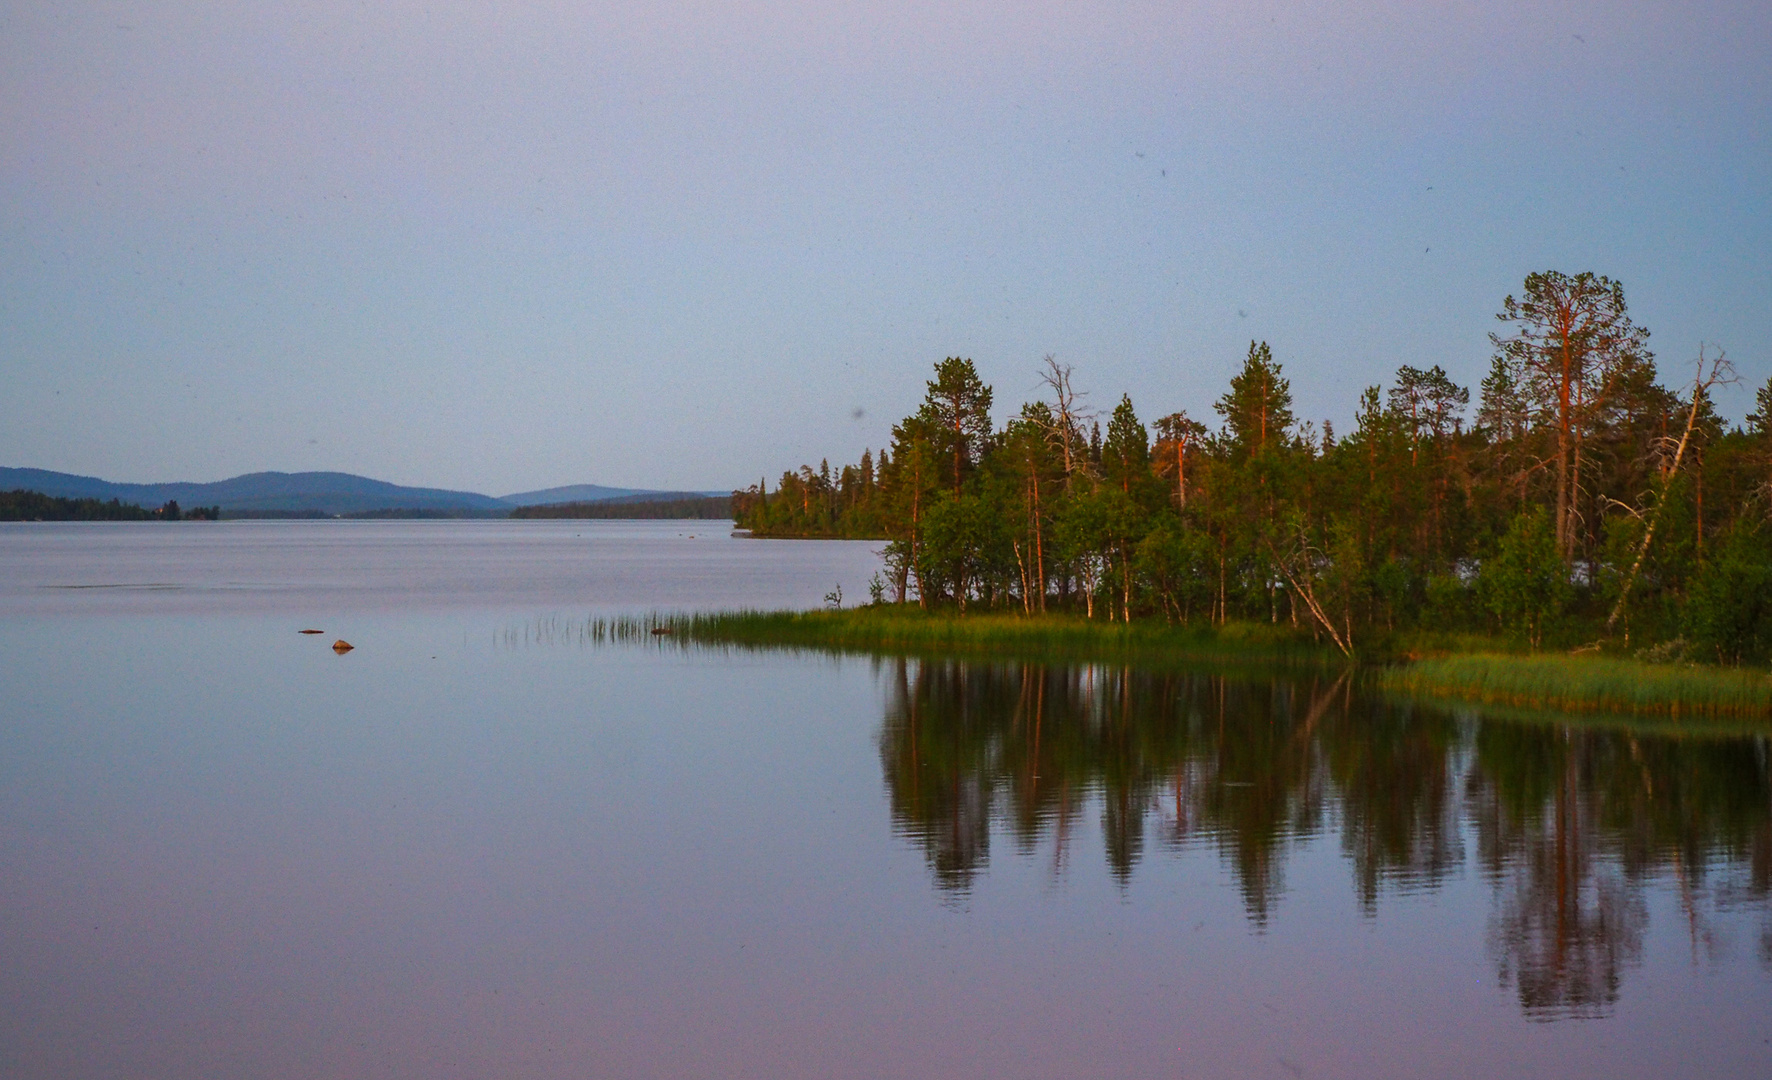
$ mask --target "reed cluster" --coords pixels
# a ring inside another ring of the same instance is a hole
[[[1339,655],[1289,627],[1234,622],[1220,628],[1167,626],[1148,622],[1122,623],[1067,615],[1029,616],[1005,613],[959,615],[893,607],[814,611],[745,611],[628,616],[594,620],[590,633],[597,640],[646,640],[755,647],[788,647],[832,651],[1124,661],[1147,665],[1173,663],[1233,663],[1292,666],[1344,663]]]
[[[1658,664],[1611,657],[1552,655],[1527,656],[1479,653],[1428,658],[1382,671],[1379,684],[1388,691],[1415,697],[1450,698],[1526,709],[1621,714],[1630,716],[1772,718],[1772,676],[1757,670],[1705,666]]]

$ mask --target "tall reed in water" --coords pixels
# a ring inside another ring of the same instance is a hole
[[[836,611],[788,612],[750,611],[617,617],[592,621],[596,640],[637,640],[661,638],[674,641],[762,647],[783,646],[816,649],[982,656],[995,655],[1136,661],[1145,663],[1194,661],[1316,665],[1342,662],[1339,654],[1291,628],[1237,622],[1221,628],[1168,626],[1147,622],[1127,624],[1069,616],[928,613],[912,608],[869,608]]]

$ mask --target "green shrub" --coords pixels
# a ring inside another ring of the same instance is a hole
[[[1426,580],[1424,589],[1427,616],[1438,625],[1458,624],[1462,625],[1469,621],[1472,614],[1474,596],[1471,588],[1455,574],[1434,574]]]
[[[1719,662],[1731,664],[1765,659],[1772,646],[1772,537],[1746,520],[1737,522],[1725,536],[1722,546],[1694,578],[1684,610],[1685,635],[1701,655],[1714,655]]]
[[[1539,506],[1516,515],[1494,556],[1485,562],[1478,584],[1486,605],[1507,629],[1523,631],[1532,650],[1538,648],[1545,624],[1561,614],[1572,592],[1567,569],[1560,556],[1547,516]]]

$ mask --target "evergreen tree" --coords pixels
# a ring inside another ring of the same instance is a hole
[[[1274,361],[1267,342],[1252,342],[1243,369],[1232,378],[1229,391],[1215,405],[1215,409],[1225,420],[1231,444],[1236,454],[1244,457],[1261,455],[1283,440],[1294,422],[1289,381],[1281,377],[1281,365]]]
[[[1578,497],[1582,489],[1583,448],[1601,415],[1611,406],[1623,377],[1631,367],[1648,363],[1647,331],[1631,323],[1621,283],[1587,272],[1571,276],[1551,270],[1527,276],[1521,297],[1507,296],[1497,319],[1511,325],[1511,335],[1491,334],[1491,341],[1531,410],[1534,423],[1549,429],[1553,444],[1554,526],[1558,547],[1565,561],[1572,560],[1577,540]]]
[[[1747,433],[1761,439],[1772,439],[1772,377],[1756,392],[1755,403],[1755,410],[1746,416]]]
[[[1155,455],[1156,469],[1161,476],[1173,476],[1178,510],[1185,510],[1188,500],[1190,463],[1197,459],[1207,434],[1206,426],[1188,417],[1184,410],[1161,418],[1155,422],[1158,439]]]
[[[919,412],[932,448],[951,464],[948,477],[953,494],[957,497],[965,480],[982,459],[989,446],[993,431],[990,415],[993,391],[979,379],[971,359],[949,357],[936,365],[936,378],[928,382],[925,400]]]
[[[1124,493],[1132,494],[1143,489],[1151,477],[1151,460],[1147,431],[1137,417],[1128,394],[1124,395],[1111,416],[1106,439],[1102,446],[1101,455],[1104,477]]]

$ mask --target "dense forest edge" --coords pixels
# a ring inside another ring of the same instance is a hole
[[[1419,689],[1520,701],[1561,701],[1555,686],[1586,678],[1606,660],[1607,680],[1644,681],[1644,672],[1765,667],[1772,644],[1772,381],[1760,389],[1744,426],[1727,426],[1715,411],[1714,392],[1739,380],[1722,351],[1706,346],[1665,386],[1644,329],[1630,320],[1622,285],[1601,275],[1532,273],[1518,295],[1504,298],[1477,402],[1440,367],[1400,366],[1391,384],[1363,390],[1348,434],[1300,418],[1282,367],[1265,342],[1255,342],[1215,408],[1216,429],[1180,410],[1145,423],[1126,394],[1105,414],[1092,409],[1070,366],[1048,356],[1041,374],[1047,397],[1026,404],[1000,429],[991,420],[992,393],[966,358],[938,362],[921,407],[892,428],[890,445],[839,468],[807,466],[733,494],[735,523],[758,536],[880,539],[885,563],[868,600],[956,618],[986,613],[1219,631],[1260,622],[1351,659],[1393,662],[1488,654],[1477,688],[1477,667],[1418,667]],[[1676,701],[1691,693],[1692,676],[1652,680]],[[1496,669],[1534,672],[1514,691],[1495,688]],[[1534,666],[1506,659],[1542,653],[1577,662]],[[1762,675],[1748,671],[1741,685],[1765,686]]]
[[[533,505],[514,509],[509,516],[513,518],[558,519],[681,520],[732,520],[732,500],[730,496],[692,496],[667,499],[618,499]]]
[[[219,507],[194,507],[182,509],[176,501],[170,501],[156,509],[149,509],[115,499],[105,500],[90,498],[63,498],[26,490],[0,491],[0,521],[167,521],[194,520],[216,521],[222,516]]]

